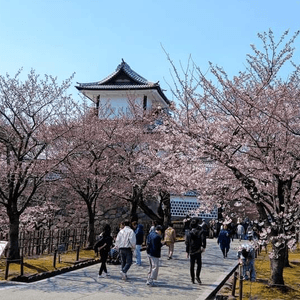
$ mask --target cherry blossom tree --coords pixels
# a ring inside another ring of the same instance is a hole
[[[131,214],[131,218],[136,218],[138,208],[153,220],[166,225],[170,220],[170,187],[172,186],[168,171],[168,164],[163,159],[159,142],[162,137],[155,129],[160,124],[165,113],[155,110],[148,112],[138,113],[138,107],[134,107],[131,118],[124,116],[118,120],[119,124],[118,129],[115,133],[116,142],[113,148],[117,159],[114,163],[114,171],[112,189],[111,191],[113,196],[119,199],[130,203]]]
[[[190,59],[187,69],[178,69],[168,56],[174,71],[174,86],[172,90],[180,104],[175,116],[162,126],[161,130],[167,132],[166,139],[168,146],[171,138],[178,143],[182,168],[182,179],[186,178],[186,186],[200,191],[201,198],[208,206],[218,203],[226,212],[226,206],[235,202],[237,206],[255,206],[259,214],[263,230],[260,237],[268,240],[272,246],[272,252],[270,253],[271,271],[270,283],[275,285],[284,284],[283,271],[287,247],[293,248],[295,244],[295,226],[299,224],[300,158],[299,116],[300,112],[299,66],[292,61],[294,52],[293,43],[300,32],[296,32],[287,42],[288,30],[277,43],[270,29],[269,32],[258,35],[262,43],[262,51],[252,45],[253,54],[247,56],[247,68],[231,79],[223,69],[210,63],[210,73],[206,74]],[[293,70],[283,79],[285,68],[289,61]],[[211,162],[208,167],[207,161]]]
[[[160,123],[164,113],[159,109],[157,110],[145,111],[137,99],[128,98],[128,106],[125,113],[121,110],[117,112],[110,110],[108,104],[98,108],[97,112],[98,122],[95,118],[90,126],[99,128],[90,135],[93,140],[97,139],[99,144],[98,148],[106,147],[102,154],[110,164],[104,169],[111,170],[109,182],[109,188],[110,198],[118,199],[120,205],[130,204],[130,213],[132,219],[136,218],[138,208],[149,217],[163,223],[167,223],[170,217],[170,196],[168,192],[167,174],[165,171],[166,165],[162,163],[159,153],[160,150],[157,143],[160,137],[159,133],[154,132],[155,127]]]
[[[108,210],[115,203],[110,198],[108,193],[112,178],[112,170],[115,153],[112,148],[116,142],[114,133],[118,128],[118,121],[112,120],[108,118],[100,118],[91,111],[84,109],[80,118],[77,119],[76,124],[65,141],[69,146],[63,147],[62,157],[66,157],[60,167],[56,172],[60,174],[62,179],[59,183],[63,185],[70,194],[75,196],[83,202],[87,211],[88,219],[88,241],[87,248],[93,247],[95,240],[95,218],[99,211],[99,207],[105,207],[104,210]],[[65,151],[69,153],[67,157]]]
[[[7,76],[0,76],[0,198],[0,204],[4,209],[9,221],[9,244],[8,259],[14,259],[19,258],[19,251],[18,238],[20,218],[31,204],[40,199],[52,171],[60,162],[56,157],[54,144],[66,133],[60,129],[62,123],[66,124],[70,118],[72,109],[71,98],[66,92],[70,85],[72,77],[59,84],[56,78],[47,75],[42,79],[32,70],[24,81],[20,81],[20,71],[13,77]],[[64,126],[64,131],[68,127]]]
[[[73,127],[64,138],[60,139],[56,151],[64,160],[55,171],[62,178],[56,183],[68,191],[71,197],[82,202],[87,210],[88,228],[88,248],[93,246],[95,235],[95,220],[114,207],[130,206],[131,217],[136,218],[138,207],[151,218],[166,224],[170,217],[170,198],[166,190],[166,182],[163,178],[163,171],[160,167],[158,149],[153,145],[159,134],[153,134],[152,129],[157,121],[157,114],[153,115],[146,113],[132,101],[128,100],[131,110],[129,115],[121,112],[117,115],[110,109],[109,105],[99,106],[96,112],[84,105],[78,109],[76,119],[73,123]]]

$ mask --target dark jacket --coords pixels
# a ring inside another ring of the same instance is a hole
[[[217,243],[221,245],[219,246],[222,248],[229,248],[230,246],[230,235],[228,231],[224,229],[222,229],[219,234],[218,238]]]
[[[204,248],[206,248],[206,238],[205,231],[204,231],[201,229],[196,228],[192,228],[188,235],[187,234],[186,245],[186,252],[192,255],[196,253],[200,253],[201,251],[201,247]]]
[[[136,245],[142,245],[143,243],[144,235],[143,226],[142,224],[138,224],[136,230],[135,229],[136,239]]]
[[[161,242],[162,239],[160,235],[156,232],[150,232],[147,238],[147,254],[154,257],[158,257],[158,259],[161,255],[161,248],[163,245]]]
[[[110,234],[104,234],[106,233],[102,234],[97,242],[95,243],[94,248],[95,252],[98,252],[98,248],[103,247],[100,250],[100,254],[106,252],[108,253],[110,250],[112,246],[113,242],[113,240]]]

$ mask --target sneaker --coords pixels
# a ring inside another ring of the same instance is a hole
[[[201,278],[196,278],[196,280],[200,285],[202,283],[200,279]]]
[[[154,280],[147,280],[146,284],[149,286],[152,286],[150,287],[156,286],[154,282],[152,281]]]
[[[106,277],[106,273],[102,273],[104,274],[98,275],[98,278],[105,278]]]
[[[168,257],[168,260],[171,260],[172,258],[173,257]]]
[[[126,274],[121,270],[120,273],[122,277],[123,280],[126,280],[127,278]]]
[[[108,271],[106,274],[105,272],[106,276],[108,276],[109,278],[110,274]]]

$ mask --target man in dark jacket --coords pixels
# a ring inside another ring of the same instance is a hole
[[[219,234],[217,242],[220,246],[220,248],[223,254],[223,257],[226,258],[230,248],[230,243],[231,241],[230,234],[227,229],[227,227],[228,226],[224,225],[222,227],[221,225],[221,230]]]
[[[190,225],[191,229],[187,236],[186,243],[186,248],[187,258],[191,257],[190,258],[190,271],[191,279],[192,283],[195,283],[195,263],[197,263],[196,276],[196,281],[200,284],[201,284],[200,275],[202,264],[202,252],[204,252],[206,247],[206,235],[203,229],[199,228],[198,225],[198,220],[196,219],[192,219]]]
[[[136,249],[135,247],[136,255],[136,264],[140,266],[141,266],[141,248],[143,243],[144,237],[143,225],[141,224],[137,224],[137,223],[135,220],[132,224],[132,226],[134,230],[136,237]]]
[[[150,232],[150,233],[147,238],[147,252],[149,259],[149,263],[150,263],[148,275],[147,285],[152,286],[154,286],[154,280],[157,280],[159,268],[159,259],[161,255],[161,248],[163,245],[161,241],[162,239],[162,227],[163,226],[157,225],[154,232]]]

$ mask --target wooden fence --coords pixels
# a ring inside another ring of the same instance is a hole
[[[64,252],[68,250],[77,250],[78,247],[83,248],[87,246],[87,241],[88,233],[86,228],[74,228],[76,229],[50,230],[46,230],[27,232],[23,232],[23,231],[19,233],[19,244],[20,254],[22,257],[54,253],[55,249],[59,252]],[[8,240],[8,236],[0,233],[0,240]],[[101,233],[96,231],[95,235],[99,235]],[[6,257],[6,253],[3,255]]]
[[[19,242],[20,256],[27,257],[37,255],[54,253],[56,249],[60,253],[70,250],[76,251],[78,247],[81,249],[87,246],[88,231],[87,228],[76,228],[72,229],[66,229],[44,230],[28,232],[22,231],[19,234]],[[176,222],[176,220],[173,224],[177,237],[183,236],[183,226],[182,222]],[[149,232],[150,224],[144,224],[144,243],[146,242],[146,238]],[[0,231],[0,240],[8,241],[8,234],[4,234]],[[100,234],[100,229],[96,227],[95,232],[95,237]],[[7,257],[7,253],[4,253],[4,257]]]

